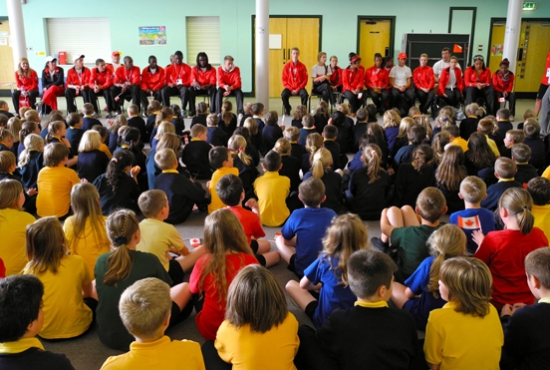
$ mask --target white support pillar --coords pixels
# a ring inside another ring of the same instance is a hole
[[[255,86],[255,100],[261,102],[265,105],[265,111],[269,111],[269,0],[256,0],[255,49],[255,67],[256,71]]]
[[[523,5],[523,0],[508,0],[508,5],[505,34],[503,50],[503,59],[507,58],[510,63],[509,69],[513,72],[517,74],[516,70],[517,56],[521,26],[521,21]]]
[[[10,32],[11,43],[15,68],[17,68],[20,58],[27,57],[26,39],[25,36],[24,24],[21,0],[6,0]]]

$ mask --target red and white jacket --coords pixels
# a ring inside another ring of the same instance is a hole
[[[444,95],[446,86],[449,81],[450,75],[450,67],[446,67],[448,68],[443,69],[441,73],[439,82],[438,91],[438,95],[440,96]],[[460,68],[456,67],[454,70],[456,79],[456,88],[462,93],[464,89],[464,82],[462,76],[462,72]]]
[[[140,85],[140,70],[138,66],[134,66],[128,71],[125,66],[121,65],[115,72],[114,84],[123,84],[128,82],[132,85]]]
[[[426,88],[430,90],[434,88],[435,84],[434,72],[432,67],[428,66],[423,67],[419,66],[414,70],[413,74],[413,78],[414,84],[416,88]]]
[[[348,67],[342,70],[342,76],[343,84],[342,93],[348,90],[362,89],[364,85],[364,74],[362,70],[358,68],[359,69],[352,70]]]
[[[88,85],[90,80],[91,74],[90,70],[86,67],[82,67],[82,70],[80,74],[77,72],[75,67],[68,69],[66,84],[67,88],[74,88],[74,86],[79,86]]]
[[[104,72],[100,72],[97,67],[91,69],[91,75],[89,81],[89,88],[94,89],[96,85],[102,90],[105,90],[113,86],[114,80],[112,66],[107,64]]]
[[[165,70],[161,67],[157,65],[157,70],[155,74],[151,73],[149,66],[144,68],[142,71],[141,82],[141,90],[145,91],[148,89],[155,91],[162,89],[165,85],[166,81]]]
[[[291,91],[298,91],[307,86],[308,80],[308,74],[307,69],[304,64],[299,61],[296,64],[292,61],[288,61],[283,68],[282,79],[283,87]]]
[[[465,70],[464,75],[464,81],[465,87],[475,87],[477,83],[482,83],[490,85],[491,81],[491,73],[490,69],[486,67],[485,70],[482,70],[479,76],[478,76],[474,67],[470,66]]]
[[[343,82],[342,81],[342,68],[336,66],[333,70],[331,66],[332,72],[332,73],[330,77],[330,82],[331,86],[337,86],[335,87],[342,86]]]
[[[239,67],[234,66],[230,71],[226,71],[222,66],[218,67],[218,72],[217,76],[218,80],[218,86],[221,88],[226,89],[226,86],[232,86],[232,89],[240,89],[242,85]]]
[[[209,85],[216,86],[217,76],[215,67],[211,67],[210,70],[203,71],[197,66],[192,67],[192,81],[196,81],[200,86]]]
[[[389,72],[384,68],[377,68],[376,66],[372,66],[366,70],[365,75],[365,85],[368,89],[381,88],[385,89],[389,89]]]
[[[165,69],[166,85],[178,85],[176,80],[181,80],[183,85],[187,87],[191,85],[192,79],[192,74],[191,67],[184,63],[179,64],[173,63]]]
[[[15,77],[17,85],[17,88],[20,90],[24,89],[25,91],[29,91],[38,90],[38,77],[37,72],[29,68],[26,76],[20,76],[18,72],[19,71],[15,71]]]
[[[546,85],[550,85],[550,51],[547,56],[545,69],[541,80],[541,84]]]
[[[508,94],[512,92],[514,84],[514,74],[510,71],[503,75],[499,70],[493,74],[492,83],[494,91],[501,93],[505,92]]]

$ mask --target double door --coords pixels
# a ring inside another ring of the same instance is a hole
[[[15,82],[13,55],[12,48],[9,41],[9,33],[10,33],[8,20],[0,20],[0,84],[6,84],[10,83]],[[9,86],[4,86],[0,88],[1,89],[9,89]],[[38,71],[42,68],[35,66],[34,69]]]

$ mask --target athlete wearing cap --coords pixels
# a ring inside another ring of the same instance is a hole
[[[354,113],[360,108],[363,103],[363,98],[364,74],[360,67],[361,61],[361,57],[354,54],[350,58],[350,65],[342,71],[342,78],[343,82],[342,93],[343,97],[349,101],[351,111]]]
[[[121,53],[118,51],[113,51],[111,55],[111,60],[112,60],[111,64],[113,67],[113,75],[120,66],[121,66],[120,61],[120,57]]]
[[[407,58],[406,53],[402,52],[398,54],[398,64],[393,67],[389,75],[389,80],[391,88],[391,94],[393,105],[399,109],[402,117],[405,117],[408,113],[411,104],[413,104],[415,100],[415,94],[412,85],[412,73],[410,68],[405,65]]]
[[[75,98],[78,96],[82,96],[85,102],[93,105],[96,112],[97,112],[97,107],[96,100],[91,101],[89,91],[90,90],[88,84],[91,77],[91,73],[89,69],[84,66],[84,55],[77,55],[74,59],[74,67],[68,70],[66,85],[65,95],[67,103],[67,109],[68,113],[72,113],[76,112]]]

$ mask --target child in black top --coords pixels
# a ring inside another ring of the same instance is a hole
[[[481,203],[481,207],[494,211],[497,208],[499,200],[504,191],[513,187],[522,187],[522,184],[516,181],[514,177],[517,171],[517,166],[511,159],[502,157],[497,159],[494,166],[495,176],[499,179],[497,183],[492,185],[487,188],[487,196]]]
[[[279,171],[279,175],[288,177],[290,180],[290,194],[292,195],[293,192],[298,191],[298,188],[301,182],[300,176],[300,172],[301,166],[299,160],[291,155],[291,145],[289,141],[284,138],[280,138],[276,143],[273,149],[280,154],[281,158],[282,167]]]
[[[400,166],[395,181],[393,204],[399,208],[405,205],[415,207],[417,197],[424,188],[435,186],[435,168],[431,162],[433,158],[433,150],[428,144],[422,144],[417,147],[413,153],[412,159],[412,163],[405,163]]]
[[[23,184],[25,189],[36,189],[37,185],[37,178],[40,171],[44,166],[43,154],[44,148],[44,141],[38,134],[29,134],[25,139],[25,149],[21,152],[18,163],[19,173],[21,177],[21,181]]]
[[[245,137],[238,135],[234,135],[229,139],[228,148],[235,154],[234,159],[233,166],[239,170],[239,178],[241,179],[245,193],[245,201],[253,197],[254,197],[254,182],[258,176],[258,172],[257,168],[254,164],[253,160],[246,152],[247,143]]]
[[[300,129],[300,136],[298,142],[299,145],[305,146],[306,140],[307,137],[311,134],[316,132],[314,125],[315,122],[313,116],[307,114],[303,116],[302,121],[302,126]]]
[[[330,123],[338,128],[338,136],[336,140],[340,146],[341,153],[345,154],[352,151],[353,145],[353,136],[352,132],[353,120],[351,126],[347,118],[343,112],[337,111],[332,114]]]
[[[262,132],[265,125],[265,124],[261,117],[263,116],[265,112],[265,108],[264,104],[263,104],[259,102],[252,104],[251,109],[251,111],[254,119],[257,123],[259,132],[261,133]]]
[[[312,170],[307,173],[303,176],[303,182],[312,176],[321,179],[325,186],[326,200],[321,205],[321,207],[330,208],[337,213],[340,211],[342,204],[343,197],[342,186],[342,171],[338,170],[334,171],[330,169],[333,160],[329,150],[321,148],[314,153],[312,164]]]
[[[543,141],[540,137],[540,125],[536,119],[532,118],[528,118],[524,124],[523,131],[526,137],[525,138],[524,143],[530,147],[531,151],[531,158],[529,162],[531,164],[536,168],[540,176],[546,167],[546,150],[545,145]]]
[[[472,133],[477,132],[477,128],[479,120],[479,117],[475,114],[479,107],[477,103],[472,103],[467,105],[465,109],[465,113],[467,118],[461,121],[459,127],[460,131],[460,135],[464,140],[468,140]]]
[[[206,126],[207,109],[207,105],[203,102],[199,102],[196,106],[196,111],[197,115],[192,118],[191,123],[191,127],[192,127],[197,124],[201,124],[205,126]]]
[[[71,153],[74,157],[78,155],[78,148],[83,135],[85,131],[82,128],[83,121],[81,116],[77,113],[70,113],[67,118],[67,122],[69,126],[67,130],[66,139],[70,142],[71,146]]]
[[[521,143],[517,144],[512,147],[512,160],[516,163],[517,171],[515,175],[515,181],[519,182],[525,188],[529,180],[538,176],[537,170],[529,162],[531,155],[531,149],[526,144]]]
[[[396,171],[400,165],[404,163],[411,163],[412,154],[416,147],[422,143],[426,136],[426,131],[424,127],[415,125],[410,130],[407,135],[408,140],[409,144],[399,149],[399,150],[393,159],[393,166]]]
[[[291,122],[291,125],[298,128],[298,129],[302,129],[303,125],[303,118],[307,113],[307,107],[302,105],[298,105],[295,109],[294,111],[293,118]]]
[[[259,130],[257,121],[253,118],[247,118],[244,123],[243,127],[248,129],[251,143],[257,150],[261,150],[263,143],[262,145],[262,140],[261,131]]]
[[[252,159],[254,164],[254,166],[258,166],[260,162],[260,156],[258,151],[251,141],[250,136],[249,130],[245,127],[237,127],[234,132],[234,135],[240,135],[244,137],[247,143],[245,151]]]
[[[284,129],[283,136],[288,141],[291,147],[290,155],[294,157],[299,161],[306,152],[305,147],[299,144],[298,142],[300,135],[300,130],[294,126],[290,126]]]
[[[324,129],[323,135],[324,139],[324,147],[331,152],[333,163],[330,168],[334,170],[340,169],[344,169],[348,161],[346,154],[341,155],[339,143],[336,141],[338,134],[338,128],[333,125],[327,125]]]
[[[224,101],[222,107],[222,111],[219,116],[218,127],[225,132],[228,138],[233,135],[233,133],[237,126],[237,119],[236,115],[232,111],[232,103],[229,101]],[[208,124],[208,118],[207,121]]]
[[[95,111],[93,105],[89,103],[85,103],[83,106],[82,110],[83,118],[83,122],[82,129],[86,131],[92,129],[93,126],[97,124],[101,124],[101,122],[97,119],[93,117],[95,113]]]
[[[328,123],[330,116],[328,113],[328,105],[325,101],[321,100],[319,103],[318,107],[316,110],[314,115],[315,127],[318,133],[322,134],[324,128]]]
[[[172,121],[172,123],[174,126],[176,135],[181,138],[185,129],[185,125],[184,120],[181,113],[181,109],[178,104],[174,104],[170,106],[174,114]]]
[[[276,111],[270,111],[264,117],[266,125],[262,131],[262,140],[263,144],[262,155],[266,155],[268,151],[273,149],[277,140],[283,137],[283,132],[281,128],[278,124],[278,115]]]
[[[132,104],[127,109],[128,118],[127,121],[128,126],[136,128],[140,131],[140,137],[143,138],[147,137],[146,124],[144,120],[139,114],[139,106]]]
[[[368,124],[367,120],[368,118],[368,114],[366,110],[362,108],[357,110],[356,115],[357,120],[356,124],[352,127],[353,137],[353,145],[352,149],[354,152],[358,151],[359,146],[359,142],[363,135],[366,134]]]
[[[212,173],[209,163],[208,155],[212,146],[206,142],[207,136],[207,128],[201,124],[197,124],[191,128],[191,141],[182,149],[182,160],[193,179],[210,180]]]
[[[158,101],[157,100],[153,100],[148,104],[146,115],[147,115],[146,130],[146,136],[142,139],[145,140],[149,140],[149,139],[154,128],[155,127],[156,117],[159,112],[162,108],[162,104]]]
[[[208,132],[206,141],[213,146],[227,146],[227,142],[229,137],[225,131],[218,127],[219,119],[216,114],[209,114],[207,117],[207,128]]]

